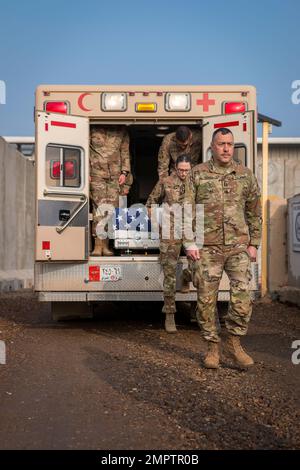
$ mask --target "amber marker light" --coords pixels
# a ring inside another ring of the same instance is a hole
[[[157,108],[157,107],[156,103],[136,103],[135,108],[137,113],[138,112],[156,112]]]

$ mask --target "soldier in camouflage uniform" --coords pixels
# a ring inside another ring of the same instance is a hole
[[[219,364],[219,337],[216,327],[215,316],[219,285],[224,269],[228,276],[230,281],[230,300],[229,307],[225,322],[227,333],[225,348],[240,366],[247,367],[253,364],[253,360],[242,348],[240,344],[240,337],[246,334],[251,315],[252,308],[249,287],[251,278],[250,261],[256,260],[256,253],[261,239],[261,211],[260,192],[256,178],[249,169],[233,161],[234,147],[233,135],[229,129],[221,128],[214,132],[211,145],[213,156],[211,160],[196,166],[193,170],[196,203],[204,205],[204,244],[202,250],[191,249],[187,252],[189,257],[194,260],[194,283],[198,291],[198,310],[204,338],[208,343],[208,349],[204,362],[206,368],[217,368]]]
[[[201,162],[202,148],[202,135],[200,130],[196,129],[191,130],[185,126],[180,126],[176,131],[165,136],[160,147],[158,155],[158,174],[160,180],[168,176],[175,171],[175,164],[178,156],[185,154],[190,156],[191,162],[191,167],[192,167]]]
[[[104,216],[100,216],[97,212],[98,206],[104,203],[111,204],[115,207],[118,207],[119,201],[119,195],[127,195],[132,181],[130,170],[129,136],[124,126],[109,127],[93,126],[91,131],[90,154],[90,194],[92,203],[93,213],[92,235],[95,239],[95,247],[92,255],[105,256],[113,255],[108,246],[109,240],[108,238],[102,240],[97,235],[96,230],[97,224],[101,221]]]
[[[179,126],[176,131],[165,136],[160,147],[158,155],[158,171],[159,179],[162,180],[170,174],[172,174],[175,170],[175,164],[178,156],[185,154],[190,156],[191,163],[191,167],[193,167],[201,161],[202,151],[202,134],[200,130],[196,129],[191,130],[186,126]],[[191,273],[189,269],[184,269],[182,276],[182,282],[181,293],[188,293],[190,289]]]
[[[182,225],[175,230],[175,222],[174,215],[166,212],[165,211],[163,221],[165,221],[165,217],[170,215],[170,238],[163,238],[164,234],[162,233],[160,244],[160,261],[162,266],[164,277],[164,305],[162,311],[165,315],[165,330],[170,333],[176,332],[175,318],[176,306],[175,300],[176,290],[176,268],[182,247],[189,246],[191,240],[185,239],[182,229]],[[190,156],[183,155],[178,157],[175,168],[175,172],[163,180],[159,180],[150,195],[147,201],[146,206],[150,209],[152,204],[166,203],[168,208],[174,204],[180,205],[189,204],[193,206],[195,195],[190,172],[191,168]],[[179,233],[175,231],[179,229]]]

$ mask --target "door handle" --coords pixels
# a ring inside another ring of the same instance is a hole
[[[44,190],[44,196],[71,197],[78,197],[80,198],[80,202],[71,217],[67,220],[65,224],[56,227],[56,231],[60,234],[65,230],[78,214],[84,208],[88,202],[88,199],[86,195],[82,193],[73,193],[65,191],[52,191]]]
[[[43,193],[44,196],[53,196],[62,197],[60,196],[69,197],[80,197],[81,200],[84,200],[86,197],[86,195],[82,193],[74,193],[66,191],[54,191],[44,190]]]
[[[57,233],[61,234],[69,225],[79,213],[86,205],[88,201],[88,199],[85,195],[85,199],[81,201],[70,218],[67,220],[65,224],[61,226],[57,226],[56,229]]]

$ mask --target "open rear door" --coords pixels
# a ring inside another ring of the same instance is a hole
[[[256,128],[255,115],[254,110],[240,114],[230,114],[207,117],[203,121],[203,161],[208,161],[211,157],[211,142],[213,131],[224,127],[230,129],[233,134],[235,146],[234,159],[239,161],[245,166],[254,171],[254,166],[256,159]],[[258,290],[258,266],[256,262],[251,263],[252,269],[252,290]],[[229,281],[225,272],[222,277],[220,288],[221,291],[225,291],[229,289]]]
[[[80,261],[87,260],[88,255],[89,201],[89,122],[88,118],[67,115],[36,112],[36,185],[37,196],[36,219],[36,239],[35,252],[37,261]]]
[[[230,114],[213,116],[203,119],[203,161],[209,160],[211,156],[211,151],[210,146],[213,133],[219,128],[225,127],[231,130],[234,136],[235,148],[234,159],[239,161],[253,171],[254,167],[256,147],[255,143],[256,135],[255,133],[254,112],[251,111],[240,114]]]

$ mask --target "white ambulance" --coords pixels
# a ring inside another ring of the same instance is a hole
[[[255,172],[256,158],[256,89],[247,85],[222,86],[112,86],[40,85],[36,91],[35,115],[36,127],[36,223],[35,252],[35,288],[41,301],[48,301],[52,303],[54,318],[61,319],[68,316],[88,317],[92,315],[93,303],[104,301],[162,301],[163,276],[159,262],[159,242],[147,237],[132,239],[123,234],[122,238],[114,241],[115,255],[110,257],[94,257],[90,255],[91,233],[91,214],[89,198],[89,146],[91,126],[97,124],[105,126],[126,125],[130,136],[131,163],[134,182],[128,197],[128,206],[138,203],[145,203],[158,178],[157,171],[158,151],[163,137],[181,125],[201,130],[203,143],[202,156],[203,161],[209,160],[211,136],[215,129],[222,127],[231,128],[235,142],[235,158]],[[180,294],[181,272],[187,265],[186,257],[182,256],[178,265],[176,301],[196,301],[196,292],[193,287],[189,294]],[[220,284],[219,300],[229,300],[229,283],[225,273]],[[258,290],[258,264],[252,263],[253,278],[251,287],[254,292]]]

